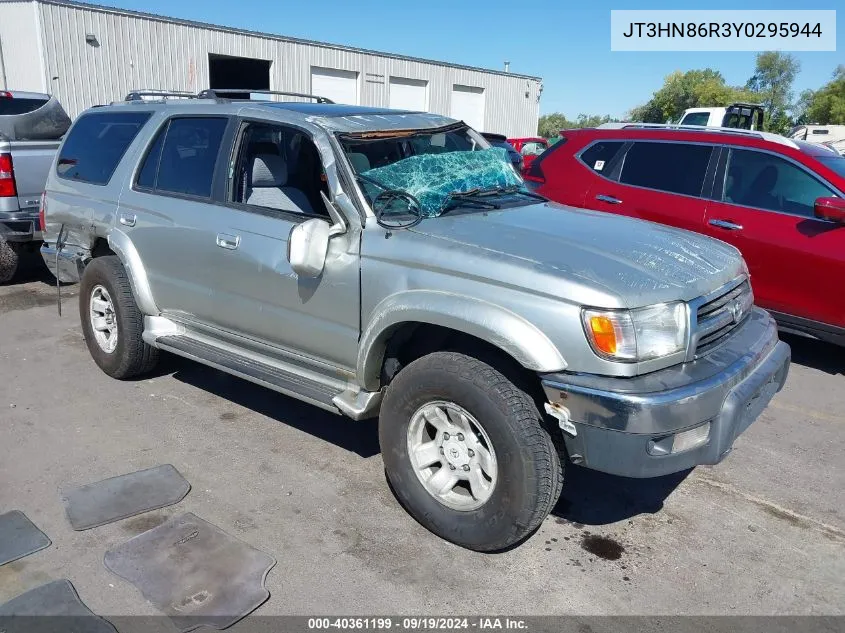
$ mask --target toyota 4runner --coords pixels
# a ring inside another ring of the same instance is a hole
[[[96,364],[111,377],[126,378],[151,370],[164,349],[356,420],[378,415],[380,444],[388,477],[400,501],[420,523],[445,539],[476,550],[498,550],[522,541],[538,527],[559,498],[566,462],[631,477],[650,477],[719,462],[785,382],[791,354],[767,312],[755,307],[748,272],[738,250],[714,239],[638,220],[558,205],[528,191],[505,154],[463,123],[433,114],[326,103],[225,100],[210,91],[195,99],[125,102],[90,110],[78,117],[58,153],[44,196],[46,231],[43,253],[65,277],[81,279],[79,310],[87,346]]]

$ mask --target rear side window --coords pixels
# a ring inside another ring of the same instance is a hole
[[[621,183],[673,193],[700,197],[713,146],[662,142],[636,142],[628,151],[625,156],[620,178]]]
[[[624,142],[618,141],[602,141],[594,144],[589,147],[580,154],[580,160],[596,172],[606,172],[610,163],[624,145]]]
[[[108,183],[128,147],[151,115],[149,112],[109,112],[88,114],[79,118],[61,147],[57,165],[57,174],[62,178],[100,185],[104,185]]]
[[[207,198],[211,196],[213,176],[222,139],[228,120],[220,117],[205,117],[201,118],[180,118],[172,119],[167,127],[161,131],[145,157],[136,182],[137,186],[165,193],[173,193]]]
[[[37,98],[14,98],[0,97],[0,116],[5,115],[18,115],[31,112],[43,106],[49,100]]]

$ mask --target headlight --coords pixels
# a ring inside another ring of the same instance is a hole
[[[685,349],[687,337],[687,306],[683,301],[645,307],[633,310],[613,310],[583,309],[582,320],[587,338],[596,354],[610,360],[625,362],[643,361],[669,355]]]

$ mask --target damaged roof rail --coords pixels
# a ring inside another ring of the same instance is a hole
[[[228,95],[234,94],[241,95],[245,95],[245,100],[249,100],[251,94],[262,94],[288,96],[302,98],[312,99],[321,104],[333,104],[333,101],[325,97],[304,93],[258,89],[230,89],[216,88],[202,90],[197,96],[198,98],[219,99],[232,99]]]
[[[129,92],[124,99],[124,101],[135,101],[153,99],[163,99],[172,98],[193,99],[198,98],[197,95],[191,92],[159,90],[154,89],[148,90],[143,89],[139,90],[134,90]]]

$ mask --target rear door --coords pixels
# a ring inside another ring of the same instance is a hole
[[[818,197],[833,196],[843,197],[843,193],[799,163],[770,152],[746,148],[725,148],[720,164],[713,193],[715,199],[707,205],[705,230],[708,234],[730,243],[741,250],[749,266],[756,300],[759,305],[779,313],[838,326],[845,326],[845,295],[840,288],[845,274],[845,226],[814,217],[814,202]]]
[[[156,305],[162,311],[180,320],[206,322],[213,318],[215,311],[210,291],[217,273],[212,267],[217,238],[215,229],[226,211],[222,205],[223,178],[218,176],[217,164],[228,145],[225,140],[231,118],[223,116],[176,116],[164,120],[146,149],[128,187],[120,198],[116,229],[126,233],[137,250],[144,265]]]
[[[616,213],[695,231],[701,232],[706,206],[704,195],[708,195],[715,169],[714,146],[709,144],[667,141],[636,140],[629,145],[620,159],[611,166],[593,161],[593,167],[601,176],[594,184],[585,202],[589,208]]]

